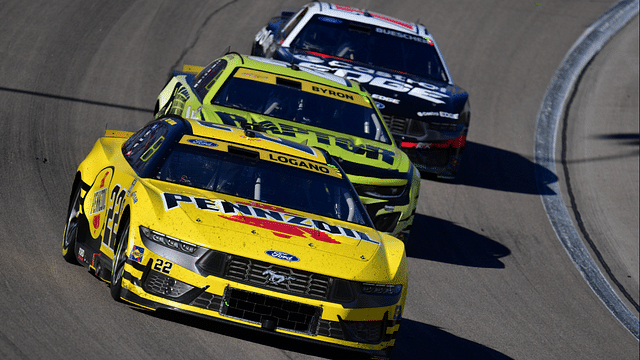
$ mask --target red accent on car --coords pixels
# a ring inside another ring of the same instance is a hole
[[[278,236],[288,238],[292,236],[304,237],[308,234],[315,240],[329,243],[340,244],[340,242],[332,238],[325,233],[317,229],[304,227],[261,219],[240,215],[227,216],[221,215],[223,218],[234,221],[266,229],[271,231]]]
[[[108,175],[109,175],[109,172],[106,172],[104,176],[101,181],[100,188],[103,188],[104,186],[105,180]]]
[[[370,13],[371,16],[375,18],[387,21],[406,28],[410,30],[414,30],[412,24],[403,21],[390,17],[374,13]],[[346,11],[362,14],[365,12],[362,10],[342,5],[336,5],[336,9]]]
[[[433,148],[438,148],[442,149],[449,148],[461,148],[465,146],[466,142],[466,136],[460,136],[460,137],[442,142],[429,143],[429,146],[420,147],[421,143],[411,142],[401,142],[401,148],[424,148],[428,149]]]

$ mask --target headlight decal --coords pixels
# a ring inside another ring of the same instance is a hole
[[[198,250],[198,246],[163,234],[152,230],[140,225],[140,231],[142,236],[156,243],[164,246],[181,252],[187,254],[192,255]]]
[[[368,294],[391,295],[396,295],[402,292],[402,285],[386,285],[382,284],[362,283],[362,292]]]

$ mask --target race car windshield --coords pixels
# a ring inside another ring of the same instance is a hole
[[[365,213],[364,208],[346,178],[340,178],[276,163],[249,156],[221,151],[209,150],[189,145],[179,145],[171,151],[154,178],[164,181],[207,190],[265,203],[270,205],[302,211],[371,227],[373,226]]]
[[[390,144],[390,137],[372,105],[367,103],[361,95],[346,92],[320,85],[316,86],[307,84],[310,88],[321,89],[316,92],[302,90],[301,82],[282,77],[273,74],[239,68],[234,75],[229,78],[212,100],[213,104],[247,111],[354,136]],[[263,75],[275,79],[271,82],[261,81],[258,77]],[[365,102],[368,106],[360,104]]]
[[[419,76],[443,82],[449,82],[445,69],[431,40],[419,36],[391,30],[361,23],[349,21],[331,17],[315,15],[305,26],[292,42],[291,47],[360,63],[383,67],[387,69]]]

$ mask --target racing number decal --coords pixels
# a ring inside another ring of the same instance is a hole
[[[105,225],[105,230],[102,243],[112,250],[114,250],[117,232],[116,233],[123,202],[127,191],[118,184],[113,187],[110,197],[110,205],[109,207]]]
[[[155,263],[153,267],[154,270],[167,274],[171,274],[170,273],[173,263],[172,263],[168,261],[164,261],[161,259],[156,259]]]

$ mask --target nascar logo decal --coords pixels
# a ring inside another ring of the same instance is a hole
[[[309,236],[315,240],[330,243],[339,244],[341,243],[329,235],[339,235],[380,245],[378,241],[372,239],[368,234],[358,231],[327,223],[321,220],[307,218],[288,213],[283,209],[272,206],[255,203],[248,204],[234,203],[223,200],[215,200],[193,196],[169,193],[161,193],[166,212],[186,204],[192,204],[200,210],[218,212],[225,219],[258,227],[272,231],[274,235],[290,239],[292,236],[303,237]]]

